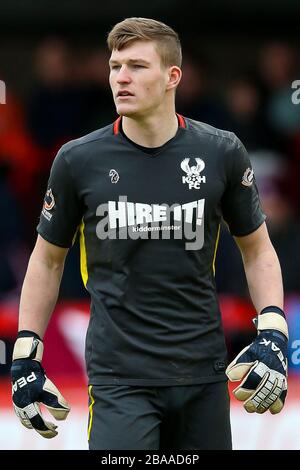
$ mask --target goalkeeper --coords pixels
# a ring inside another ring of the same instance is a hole
[[[42,365],[43,337],[56,302],[66,256],[77,231],[80,235],[82,279],[91,297],[91,316],[86,339],[86,360],[89,383],[90,415],[88,429],[89,449],[232,449],[228,379],[240,382],[233,392],[248,413],[277,413],[282,410],[287,392],[287,353],[288,331],[283,309],[283,290],[280,265],[269,237],[250,161],[244,146],[234,134],[182,116],[175,112],[175,92],[181,78],[181,48],[177,32],[155,19],[129,18],[114,26],[108,37],[110,52],[110,84],[119,117],[114,123],[64,145],[54,159],[39,224],[37,242],[30,259],[21,295],[19,331],[13,354],[12,373],[14,408],[23,425],[34,429],[47,439],[57,435],[56,425],[43,417],[39,404],[43,402],[56,419],[66,419],[70,409],[66,400],[47,376]],[[228,367],[224,337],[214,275],[215,259],[222,217],[240,249],[251,297],[257,313],[257,336]]]

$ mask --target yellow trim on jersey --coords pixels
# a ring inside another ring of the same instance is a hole
[[[84,286],[86,287],[87,282],[88,280],[87,259],[84,230],[85,226],[83,220],[82,221],[79,228],[80,234],[80,266],[81,274]]]
[[[221,224],[219,224],[218,231],[216,239],[215,248],[214,253],[212,266],[213,268],[213,273],[215,277],[215,263],[217,251],[219,240],[220,232],[220,228]]]
[[[92,395],[92,386],[91,384],[88,388],[89,395],[91,402],[89,406],[89,418],[88,435],[88,440],[90,439],[90,435],[92,426],[93,418],[93,408],[95,401],[93,396]]]

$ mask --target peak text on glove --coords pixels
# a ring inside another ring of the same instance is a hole
[[[37,378],[34,372],[32,372],[27,378],[23,377],[20,378],[16,380],[13,384],[13,392],[16,392],[18,388],[18,385],[20,389],[29,383],[34,382]]]

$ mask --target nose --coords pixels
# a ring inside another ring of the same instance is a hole
[[[130,83],[131,79],[128,69],[125,65],[122,65],[119,70],[117,76],[117,83]]]

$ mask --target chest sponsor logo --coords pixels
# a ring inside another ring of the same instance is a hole
[[[182,176],[182,183],[188,185],[189,189],[200,189],[200,183],[206,183],[206,176],[202,176],[200,175],[205,168],[205,164],[203,160],[199,158],[189,159],[191,158],[185,158],[181,163],[181,169],[187,174],[184,176]],[[190,160],[193,160],[197,163],[194,165],[190,165]]]
[[[135,240],[139,238],[146,239],[152,238],[153,239],[181,239],[186,241],[185,249],[190,250],[196,250],[202,248],[204,241],[204,213],[205,199],[196,200],[183,204],[174,204],[171,206],[167,204],[149,204],[133,202],[129,202],[126,196],[120,196],[118,201],[110,201],[97,207],[96,215],[102,217],[96,228],[97,237],[102,240],[107,239],[126,239],[130,238]]]

